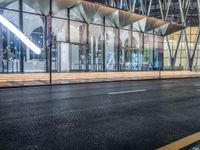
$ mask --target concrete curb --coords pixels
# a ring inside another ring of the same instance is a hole
[[[17,88],[35,87],[48,86],[58,86],[71,85],[84,84],[88,84],[103,83],[116,82],[120,82],[135,81],[152,81],[156,80],[154,81],[159,80],[172,80],[187,79],[191,79],[200,78],[200,75],[199,77],[195,76],[191,77],[174,77],[158,78],[160,77],[154,78],[145,78],[147,79],[143,78],[133,79],[117,80],[110,80],[94,81],[82,82],[66,83],[61,83],[57,84],[59,83],[53,84],[47,84],[41,85],[43,84],[39,85],[40,84],[36,85],[31,85],[10,86],[0,87],[0,89],[4,89]]]

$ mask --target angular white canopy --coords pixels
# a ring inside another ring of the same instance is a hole
[[[156,28],[155,30],[154,28],[154,33],[157,35],[164,36],[169,35],[176,32],[184,29],[185,27],[175,23],[168,23],[166,24],[165,24]]]
[[[131,24],[133,25],[133,29],[140,32],[148,32],[154,30],[156,34],[163,36],[176,32],[185,28],[185,27],[177,24],[168,22],[160,19],[140,15],[126,11],[114,8],[109,7],[96,3],[87,2],[82,0],[52,0],[52,12],[54,15],[58,13],[67,8],[75,9],[78,10],[74,12],[80,13],[79,14],[85,22],[90,23],[91,23],[101,18],[105,17],[106,19],[106,25],[121,28],[127,26]],[[48,15],[50,7],[49,0],[24,0],[23,2],[25,3],[34,9],[44,14],[44,15]],[[11,3],[16,0],[1,0],[0,3],[1,6],[5,6]]]

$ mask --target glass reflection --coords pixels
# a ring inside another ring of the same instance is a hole
[[[52,29],[53,35],[54,37],[55,35],[54,40],[58,41],[67,42],[68,38],[68,27],[67,20],[55,18],[52,18]]]
[[[25,35],[39,47],[41,48],[41,54],[38,55],[36,54],[28,48],[26,47],[21,46],[21,47],[24,51],[23,56],[24,54],[23,62],[24,60],[24,72],[45,72],[46,70],[46,52],[44,48],[44,41],[45,37],[44,32],[44,19],[42,16],[29,14],[24,13],[23,16],[23,28]]]
[[[0,66],[2,72],[44,72],[46,69],[46,52],[44,49],[44,18],[38,15],[34,15],[25,13],[22,13],[23,20],[22,25],[23,23],[23,30],[25,35],[38,46],[42,49],[42,53],[38,55],[33,52],[20,41],[17,39],[15,35],[11,33],[8,29],[1,25],[0,36],[3,38],[0,42],[0,49],[2,50],[1,55],[0,61],[2,62]],[[2,14],[15,25],[19,27],[19,13],[15,12],[16,11],[4,10],[6,11],[2,11]]]
[[[118,30],[114,28],[106,27],[105,30],[105,34],[106,32],[105,37],[105,67],[106,71],[113,71],[117,70],[117,62],[118,64],[117,60],[118,44]]]
[[[153,66],[155,70],[163,69],[163,60],[164,46],[163,37],[159,36],[155,36],[154,39],[154,49],[155,47],[154,54],[154,66]]]
[[[142,52],[142,60],[143,58],[142,66],[142,70],[152,70],[153,68],[153,41],[154,43],[153,39],[153,35],[149,34],[144,34],[144,48]]]
[[[131,70],[131,64],[132,66],[131,61],[132,61],[131,58],[131,51],[133,51],[129,48],[131,48],[131,31],[125,30],[120,30],[120,61],[119,59],[120,65],[120,70]]]
[[[70,21],[70,42],[83,43],[87,42],[86,41],[87,32],[86,23],[77,22],[73,21]]]
[[[102,26],[94,25],[90,25],[89,28],[89,52],[88,57],[89,69],[91,71],[103,71],[103,45],[104,43],[103,30]]]
[[[104,71],[140,71],[142,70],[147,71],[155,69],[156,70],[163,65],[163,59],[168,59],[166,55],[166,42],[163,43],[163,38],[158,36],[131,31],[131,25],[122,28],[106,27],[103,26],[104,18],[99,18],[88,25],[83,18],[88,15],[81,16],[80,10],[75,7],[70,9],[70,14],[66,8],[54,15],[52,19],[52,40],[51,59],[47,54],[48,46],[46,41],[48,40],[46,36],[48,24],[47,16],[39,15],[37,8],[36,10],[27,3],[23,3],[23,11],[19,12],[11,11],[19,9],[19,4],[16,0],[15,2],[9,3],[6,7],[13,10],[2,9],[0,12],[2,14],[15,25],[19,28],[23,27],[23,31],[28,38],[29,38],[42,49],[42,53],[38,56],[26,47],[11,33],[7,29],[1,25],[0,34],[2,38],[0,41],[0,72],[48,72],[49,70],[48,60],[52,60],[52,72],[59,72],[82,71]],[[187,65],[186,58],[185,47],[181,44],[177,59],[175,66],[183,69]],[[172,37],[169,37],[173,52],[177,45],[176,41],[178,33]],[[188,36],[188,40],[191,44],[189,49],[193,49],[194,37],[193,35],[190,39]],[[187,29],[188,34],[195,34],[197,30],[195,29],[188,30]],[[164,57],[162,53],[158,53],[164,49]],[[20,15],[22,15],[22,20],[20,23]],[[68,14],[71,18],[67,18]],[[26,11],[30,13],[22,12]]]
[[[132,70],[136,71],[137,70],[142,70],[142,57],[143,59],[142,52],[142,46],[143,34],[138,32],[133,32],[132,35],[132,49],[133,49],[132,53],[131,57],[132,55]]]

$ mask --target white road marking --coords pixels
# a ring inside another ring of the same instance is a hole
[[[195,90],[199,92],[200,92],[200,89]]]
[[[108,93],[109,95],[120,94],[131,93],[144,92],[148,90],[146,89],[139,89],[139,90],[125,91],[114,92]]]
[[[200,84],[195,84],[195,86],[199,87],[200,85]]]

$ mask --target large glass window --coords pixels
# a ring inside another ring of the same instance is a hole
[[[117,60],[118,54],[117,55],[118,49],[118,29],[114,28],[106,27],[105,30],[105,34],[106,32],[105,37],[105,69],[108,71],[116,71],[117,69],[117,64],[118,64]]]
[[[68,24],[67,20],[64,19],[52,18],[52,30],[54,38],[55,41],[66,42],[68,41]]]
[[[120,59],[119,57],[120,70],[131,70],[132,66],[132,61],[131,56],[132,52],[131,45],[131,31],[125,30],[120,30]]]
[[[89,57],[88,55],[89,70],[94,71],[103,71],[103,47],[104,41],[103,32],[103,28],[102,26],[94,25],[89,25]]]
[[[86,52],[87,48],[85,45],[81,44],[71,44],[70,47],[70,64],[71,66],[70,71],[86,71],[87,64],[86,63],[87,56]]]
[[[2,51],[1,62],[2,62],[1,67],[3,72],[18,72],[22,71],[27,72],[42,72],[46,71],[46,52],[44,44],[44,17],[37,15],[30,14],[26,13],[23,13],[22,16],[23,20],[22,25],[23,23],[23,31],[26,36],[39,47],[40,47],[42,52],[38,55],[36,54],[22,43],[22,42],[18,40],[16,36],[12,33],[5,27],[1,25],[1,29],[0,34],[2,38],[2,42],[1,40],[0,45]],[[19,13],[14,11],[7,10],[3,10],[5,11],[2,11],[3,16],[11,22],[18,27],[19,27]]]
[[[153,35],[151,34],[144,34],[144,48],[142,54],[143,59],[142,70],[152,70],[153,68],[153,41],[154,43],[153,39]]]
[[[143,33],[135,32],[133,32],[132,35],[132,45],[131,47],[133,51],[131,56],[132,58],[132,70],[142,70],[142,65],[143,57],[142,53],[143,49],[142,50],[143,44]]]
[[[1,52],[0,59],[0,68],[1,72],[19,72],[21,68],[20,67],[20,56],[21,50],[20,52],[19,46],[21,43],[15,35],[11,32],[4,26],[0,24],[0,36],[2,40],[0,40],[0,54]],[[15,12],[16,11],[4,10],[0,10],[2,15],[16,26],[18,27],[19,25],[19,13]]]
[[[87,28],[86,23],[83,23],[74,21],[70,21],[70,42],[83,43],[85,43],[87,38]]]
[[[183,35],[181,35],[180,43],[178,43],[180,36],[181,32],[177,32],[168,36],[168,40],[169,44],[168,45],[167,40],[165,37],[164,44],[164,69],[167,70],[171,69],[176,70],[184,70],[188,69],[187,51],[186,49],[185,40]],[[185,31],[187,31],[187,35],[188,45],[190,51],[193,51],[194,41],[196,37],[194,34],[190,35],[190,28],[189,28]],[[171,53],[171,56],[174,62],[171,62],[173,63],[172,65],[174,65],[172,69],[171,63],[170,53]]]
[[[139,71],[143,70],[147,71],[161,67],[163,63],[163,54],[158,52],[164,50],[164,56],[168,63],[170,59],[168,56],[166,43],[163,45],[163,37],[152,35],[153,31],[149,34],[145,33],[136,32],[130,29],[132,24],[122,28],[118,28],[120,24],[118,19],[124,16],[119,16],[118,11],[113,12],[111,16],[109,14],[110,10],[104,14],[100,8],[101,14],[92,14],[87,12],[92,11],[96,12],[96,10],[90,10],[86,12],[87,8],[82,9],[82,6],[78,4],[68,10],[68,7],[57,12],[53,7],[53,15],[52,22],[50,22],[50,17],[48,17],[49,9],[49,1],[46,6],[47,1],[29,1],[23,0],[23,4],[19,6],[19,0],[13,1],[0,1],[0,13],[19,29],[34,43],[41,49],[41,53],[39,54],[34,53],[31,49],[25,46],[23,42],[19,40],[15,34],[10,32],[6,27],[0,24],[0,72],[9,73],[19,73],[24,74],[33,72],[32,76],[27,76],[28,80],[34,77],[37,82],[41,82],[39,76],[35,78],[35,74],[45,76],[45,78],[42,82],[46,83],[50,75],[50,71],[52,71],[52,79],[53,83],[63,82],[67,82],[66,80],[71,79],[71,72],[90,71],[96,72],[99,71]],[[175,65],[178,68],[186,69],[187,63],[187,58],[184,38],[182,36]],[[198,32],[197,28],[187,28],[187,36],[190,52],[194,49],[195,39],[194,35]],[[172,51],[172,56],[174,56],[179,32],[169,36],[169,40]],[[47,33],[49,29],[53,29],[51,33]],[[197,58],[199,53],[196,53],[195,58]],[[199,61],[195,59],[197,66]],[[52,40],[52,45],[50,45],[50,40]],[[103,23],[107,24],[105,28]],[[22,80],[27,78],[23,76]],[[166,64],[170,66],[172,64]]]
[[[45,18],[41,16],[24,13],[23,16],[23,26],[24,26],[23,30],[26,36],[34,43],[39,47],[41,48],[41,54],[36,54],[27,47],[24,48],[24,53],[23,51],[24,57],[23,55],[24,67],[24,71],[27,72],[45,72],[46,70],[46,50],[44,45],[45,39]]]
[[[164,46],[163,37],[159,36],[154,36],[154,66],[153,64],[154,69],[159,70],[159,69],[163,69],[163,58]]]
[[[19,11],[13,11],[15,10],[19,10],[19,6],[18,1],[14,1],[6,5],[5,4],[6,9],[1,9],[0,12],[4,17],[19,29],[21,29],[25,36],[31,41],[35,44],[41,49],[41,53],[37,54],[24,44],[24,40],[22,41],[18,39],[16,34],[11,32],[7,27],[1,24],[0,25],[0,72],[13,73],[9,74],[1,75],[1,80],[0,87],[2,83],[9,86],[14,86],[9,82],[11,81],[16,85],[22,86],[23,85],[31,85],[44,84],[49,83],[49,74],[46,73],[47,69],[46,53],[45,38],[45,16],[35,15],[36,11],[29,5],[25,3],[22,4],[23,8]],[[23,11],[28,11],[31,13],[26,13]],[[6,81],[2,80],[6,77]],[[30,72],[27,75],[26,72]],[[2,4],[0,1],[0,5]],[[20,72],[21,74],[17,74]]]
[[[51,53],[52,53],[51,57],[52,56],[51,60],[52,62],[52,68],[53,72],[58,72],[69,71],[69,44],[65,42],[68,42],[68,20],[64,19],[52,18],[52,37],[53,35],[52,41],[53,43]]]

